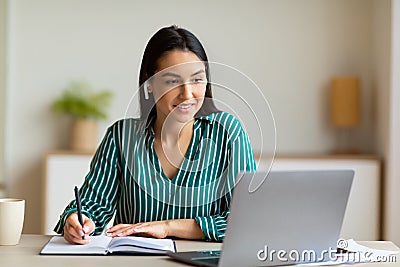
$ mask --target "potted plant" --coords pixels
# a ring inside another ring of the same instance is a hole
[[[55,100],[52,106],[53,111],[57,113],[62,113],[70,116],[73,120],[70,133],[70,148],[73,150],[89,152],[93,152],[96,148],[97,144],[97,121],[107,119],[107,109],[109,106],[112,96],[112,92],[108,90],[94,91],[90,85],[85,81],[72,81],[65,89],[60,97]]]

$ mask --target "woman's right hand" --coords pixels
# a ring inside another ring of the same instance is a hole
[[[82,226],[79,222],[78,217],[76,212],[68,216],[68,217],[64,225],[64,236],[65,240],[72,244],[85,244],[89,243],[90,239],[90,238],[89,234],[93,232],[95,228],[95,226],[94,222],[84,215],[82,215],[83,222],[84,224],[82,228]],[[83,240],[82,237],[84,234],[85,238]]]

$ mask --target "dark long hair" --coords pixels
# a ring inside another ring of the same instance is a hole
[[[152,36],[147,44],[143,55],[139,77],[139,99],[140,103],[141,119],[146,119],[150,116],[156,115],[155,104],[154,98],[150,95],[149,99],[145,99],[142,86],[146,80],[154,75],[157,68],[157,61],[166,53],[173,50],[189,51],[195,54],[204,62],[207,81],[205,96],[203,104],[199,111],[196,113],[195,117],[207,115],[219,111],[216,107],[213,101],[212,96],[210,77],[210,72],[207,55],[202,45],[196,36],[187,30],[174,25],[169,27],[165,27],[159,30]]]

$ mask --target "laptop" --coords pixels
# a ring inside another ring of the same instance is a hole
[[[330,261],[331,252],[336,252],[337,243],[340,233],[349,195],[354,174],[354,170],[324,170],[322,171],[280,171],[272,172],[240,173],[237,178],[238,182],[234,189],[225,236],[221,251],[200,251],[167,253],[170,257],[176,260],[198,266],[270,266],[287,265],[301,263]],[[265,181],[255,190],[249,190],[253,181],[262,181],[265,177]]]

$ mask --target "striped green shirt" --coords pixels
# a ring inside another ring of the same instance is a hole
[[[241,171],[256,171],[256,165],[248,136],[238,120],[232,115],[225,112],[217,112],[206,116],[195,118],[192,138],[182,163],[175,177],[168,179],[163,172],[154,147],[154,133],[152,125],[153,120],[127,119],[118,121],[108,128],[104,137],[91,162],[89,171],[80,190],[80,195],[82,203],[82,212],[92,220],[96,226],[94,234],[100,234],[115,213],[114,224],[130,224],[160,220],[191,218],[196,220],[203,232],[206,240],[221,241],[224,237],[231,198],[236,176]],[[58,233],[62,233],[64,224],[67,217],[76,210],[76,204],[73,200],[61,214],[60,219],[54,230]]]

